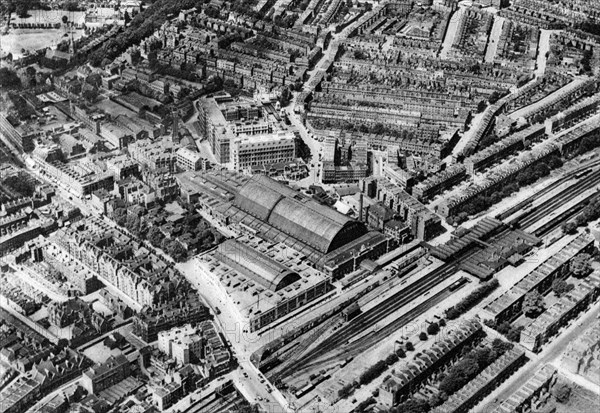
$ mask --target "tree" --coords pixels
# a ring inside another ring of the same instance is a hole
[[[479,366],[475,358],[465,358],[456,363],[448,372],[447,376],[439,383],[439,390],[445,392],[446,394],[451,395],[463,386],[468,380],[476,375],[479,371]]]
[[[140,223],[140,218],[135,214],[131,214],[129,215],[128,215],[125,221],[125,228],[131,232],[135,234],[136,234],[139,229]]]
[[[58,349],[62,350],[63,349],[69,346],[69,342],[70,341],[64,338],[60,338],[62,339],[59,339],[56,345]]]
[[[184,261],[187,257],[187,251],[179,241],[173,240],[169,245],[167,249],[167,250],[169,254],[176,262],[180,262]]]
[[[16,6],[15,10],[19,18],[26,18],[30,16],[28,13],[29,9],[29,5],[28,2],[23,1],[19,1]]]
[[[455,307],[450,307],[446,312],[446,317],[451,320],[458,318],[461,314]]]
[[[485,101],[483,100],[478,103],[477,110],[478,113],[481,113],[485,110],[486,106],[487,106]]]
[[[149,230],[146,236],[147,239],[154,247],[159,248],[164,237],[158,226],[152,226]]]
[[[439,392],[431,397],[429,403],[433,408],[442,404],[448,399],[448,395],[444,392]]]
[[[432,335],[434,335],[438,333],[440,329],[438,324],[434,322],[433,322],[427,326],[427,334]]]
[[[120,226],[125,226],[127,216],[127,212],[125,208],[118,208],[114,210],[113,215],[113,220]]]
[[[446,322],[445,319],[441,318],[443,319],[440,319],[439,324],[440,327],[442,327],[446,326]]]
[[[428,402],[422,399],[417,399],[413,398],[395,407],[395,412],[410,413],[425,413],[430,410],[430,406]],[[370,3],[365,3],[365,7],[368,4]]]
[[[470,309],[488,295],[495,289],[499,286],[498,280],[494,278],[482,285],[460,301],[460,302],[446,311],[446,317],[449,319],[455,319]]]
[[[360,385],[367,384],[373,380],[386,370],[387,366],[386,361],[380,360],[374,365],[367,369],[364,373],[360,375],[359,380]]]
[[[350,384],[345,385],[345,386],[338,390],[338,397],[343,398],[345,398],[349,396],[354,391],[354,387]]]
[[[89,102],[92,103],[96,100],[98,96],[98,92],[94,89],[87,89],[82,92],[82,96]]]
[[[510,341],[515,342],[519,342],[520,340],[521,332],[524,328],[524,326],[519,326],[517,327],[511,326],[506,336]]]
[[[407,341],[405,345],[406,351],[414,351],[414,345],[411,343],[413,342]]]
[[[0,88],[5,90],[10,89],[19,89],[21,86],[21,81],[16,73],[16,72],[5,67],[1,67],[0,70]]]
[[[493,104],[497,102],[500,98],[500,94],[496,91],[495,91],[490,95],[489,100],[490,104]]]
[[[567,283],[565,280],[561,279],[555,279],[552,284],[552,289],[555,294],[559,297],[566,293],[570,291],[574,288],[573,284]]]
[[[387,365],[391,365],[395,363],[399,360],[399,356],[394,353],[391,353],[386,359],[386,363]]]
[[[493,340],[492,344],[492,348],[498,355],[499,356],[503,354],[507,351],[511,350],[514,346],[512,343],[506,342],[498,338],[497,338]]]
[[[13,175],[6,178],[2,183],[7,186],[12,190],[23,196],[29,197],[32,196],[35,190],[35,186],[31,180],[25,179],[20,176]]]
[[[557,381],[552,388],[552,393],[558,402],[563,403],[567,403],[570,397],[571,391],[571,387],[566,383],[562,381]]]
[[[367,54],[363,51],[359,49],[357,50],[355,50],[353,56],[354,54],[354,58],[358,60],[363,60],[367,58]]]
[[[67,24],[69,20],[68,21],[68,16],[64,15],[62,18],[62,22],[65,26]]]
[[[281,106],[284,107],[288,105],[290,101],[292,96],[290,91],[289,88],[285,87],[282,91],[279,99],[280,103]]]
[[[405,352],[402,348],[398,348],[396,351],[396,355],[400,358],[404,358],[406,357],[406,353]]]
[[[569,235],[573,234],[577,232],[577,225],[572,221],[568,221],[563,224],[561,228],[564,234],[568,234]]]
[[[548,161],[548,166],[553,170],[559,168],[563,166],[563,163],[559,156],[552,156]]]
[[[523,311],[527,317],[537,317],[540,313],[544,311],[544,299],[542,295],[537,291],[535,290],[525,295],[522,307]]]
[[[419,339],[422,341],[426,341],[428,337],[427,334],[428,333],[422,332],[419,335]]]
[[[587,276],[592,270],[591,265],[591,256],[586,253],[580,253],[572,259],[570,265],[570,269],[574,277],[579,278],[583,278]]]

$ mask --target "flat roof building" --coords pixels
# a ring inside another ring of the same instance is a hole
[[[281,132],[270,134],[250,135],[246,134],[235,137],[231,143],[231,164],[233,169],[237,171],[250,171],[253,166],[285,162],[290,162],[294,160],[296,156],[296,143],[294,134],[290,132]]]

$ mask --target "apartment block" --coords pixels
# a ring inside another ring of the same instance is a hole
[[[236,137],[231,140],[230,148],[231,154],[231,164],[234,170],[239,171],[250,171],[253,166],[293,161],[296,157],[296,143],[294,134],[289,132],[281,132],[276,134],[258,135],[241,135]]]
[[[81,382],[83,387],[91,394],[97,394],[106,389],[118,383],[128,377],[131,373],[130,361],[123,355],[109,357],[103,364],[97,364],[85,371],[83,373]]]

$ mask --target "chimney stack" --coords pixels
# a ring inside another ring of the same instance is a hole
[[[362,223],[363,221],[363,194],[364,193],[360,192],[359,203],[359,219]]]

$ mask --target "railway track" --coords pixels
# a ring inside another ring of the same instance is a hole
[[[497,215],[496,214],[496,219],[503,220],[509,217],[515,213],[523,209],[528,205],[550,192],[562,184],[574,178],[578,174],[587,169],[600,165],[600,160],[595,160],[584,165],[567,173],[556,181],[551,184],[540,191],[534,194],[505,211]]]
[[[534,232],[535,236],[542,237],[548,234],[560,226],[564,223],[578,215],[583,209],[588,201],[589,201],[600,194],[600,191],[596,191],[596,192],[588,196],[583,200],[577,204],[571,207],[560,215],[555,217],[539,228]]]
[[[524,214],[510,222],[511,226],[518,223],[522,229],[526,229],[565,203],[577,197],[587,190],[591,188],[600,181],[600,170],[597,170],[585,176],[578,182],[562,191],[555,197],[538,207],[524,213]]]
[[[419,280],[391,296],[375,307],[360,315],[341,328],[333,335],[327,338],[306,354],[298,357],[287,358],[283,365],[279,364],[270,375],[269,379],[278,379],[298,370],[298,366],[302,366],[303,370],[313,365],[325,363],[339,359],[341,353],[351,356],[359,353],[373,344],[379,339],[388,336],[419,315],[419,311],[423,312],[427,304],[436,303],[447,297],[451,292],[444,290],[379,330],[351,342],[352,338],[369,329],[405,305],[424,294],[434,286],[456,272],[458,268],[458,263],[463,257],[459,257],[452,262],[447,263],[429,273]],[[512,224],[519,224],[525,229],[563,204],[573,199],[600,181],[600,169],[580,178],[580,181],[560,192],[558,196],[532,210],[528,211],[510,222]],[[524,206],[545,195],[593,165],[600,165],[600,161],[595,161],[570,172],[541,191],[500,215],[499,218],[510,216]],[[325,356],[333,351],[337,351],[335,355]],[[305,350],[309,346],[303,345],[301,350]],[[294,356],[298,355],[299,351],[294,351]]]
[[[272,377],[277,378],[284,377],[293,371],[297,371],[299,366],[303,366],[326,354],[335,349],[346,348],[348,341],[358,334],[373,327],[380,321],[392,314],[399,309],[425,293],[437,284],[453,274],[457,271],[457,264],[453,262],[444,264],[402,290],[387,298],[382,303],[351,320],[348,324],[340,329],[333,335],[327,338],[314,349],[305,355],[293,360],[288,360],[288,366],[282,369]],[[385,327],[385,333],[393,329]],[[380,331],[380,336],[384,333]]]
[[[185,413],[217,413],[233,411],[235,409],[243,408],[244,406],[248,406],[248,404],[244,398],[238,394],[234,393],[232,393],[204,402],[196,403],[182,412]]]
[[[424,313],[428,310],[441,302],[448,297],[455,291],[446,288],[431,297],[425,301],[382,328],[345,346],[342,354],[337,354],[324,358],[319,358],[301,367],[301,370],[297,368],[296,371],[306,370],[312,367],[323,366],[332,362],[339,362],[341,358],[355,357],[381,340],[396,332]]]

